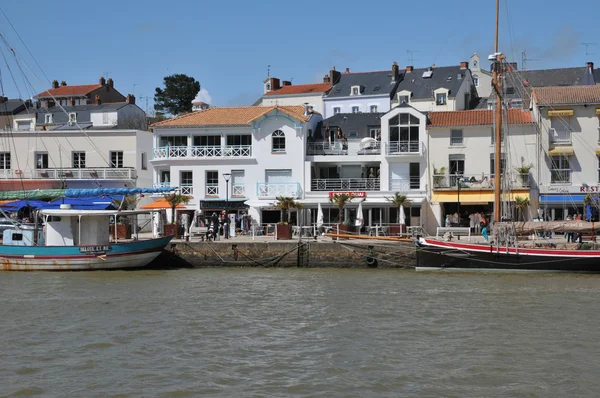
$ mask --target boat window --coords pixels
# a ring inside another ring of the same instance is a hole
[[[61,217],[53,216],[48,216],[47,221],[48,222],[59,222],[61,221]]]
[[[12,241],[22,241],[23,239],[23,234],[21,233],[13,233],[12,236]]]

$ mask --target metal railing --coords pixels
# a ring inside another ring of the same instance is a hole
[[[173,146],[155,147],[153,150],[153,159],[173,159],[206,158],[223,158],[252,157],[252,148],[251,144],[246,146]]]
[[[208,196],[218,196],[219,194],[219,187],[216,185],[207,185],[205,188],[205,195]]]
[[[571,131],[567,130],[557,130],[553,128],[549,128],[549,135],[550,143],[554,144],[565,145],[570,145],[572,141],[572,135]]]
[[[380,178],[339,178],[337,179],[313,179],[311,182],[311,189],[314,191],[342,191],[351,190],[374,191],[380,190]]]
[[[571,169],[551,169],[551,181],[549,181],[553,184],[564,184],[571,183]]]
[[[390,179],[390,191],[398,191],[400,192],[412,190],[421,190],[421,184],[420,177],[410,177],[407,179]]]
[[[295,182],[267,183],[268,182],[257,182],[257,196],[263,198],[274,198],[278,196],[290,197],[294,198],[298,198],[300,194],[300,187],[299,183]]]
[[[193,195],[193,186],[184,185],[179,187],[180,193],[183,195]]]
[[[386,144],[386,154],[389,155],[399,156],[414,155],[423,155],[423,143],[419,141],[393,141]]]
[[[243,184],[238,184],[240,183],[236,184],[232,184],[232,196],[245,196],[245,185]]]
[[[60,180],[64,180],[68,179],[73,180],[129,180],[137,178],[137,171],[133,168],[51,168],[47,169],[24,170],[12,169],[0,169],[0,179],[37,179]]]
[[[479,174],[433,174],[433,189],[457,189],[460,182],[460,189],[470,190],[493,189],[495,185],[495,180],[494,175],[490,174],[481,173]],[[511,175],[502,177],[505,178],[509,177],[509,185],[513,188],[529,188],[531,184],[531,179],[528,173],[524,174],[514,173]]]
[[[337,140],[331,143],[327,141],[313,142],[309,142],[307,145],[307,155],[332,155],[336,156],[345,155],[376,155],[381,154],[381,142],[373,140],[366,144],[361,145],[361,139],[350,139],[345,142],[341,140]]]

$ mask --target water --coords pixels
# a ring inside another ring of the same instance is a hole
[[[597,370],[600,366],[600,275],[569,275],[453,273],[424,273],[390,270],[216,269],[167,271],[52,273],[0,273],[0,396],[173,397],[203,396],[236,397],[399,397],[463,397],[467,396],[560,397],[597,396],[600,386]]]

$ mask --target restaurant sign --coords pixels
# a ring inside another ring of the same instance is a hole
[[[562,186],[558,185],[556,186],[549,186],[544,193],[542,189],[542,194],[547,193],[552,194],[587,193],[600,193],[600,185],[584,185],[576,186],[578,185],[568,186]]]
[[[357,198],[365,198],[367,197],[367,193],[364,191],[338,191],[334,192],[329,192],[329,198],[333,198],[335,194],[345,194],[352,195]]]

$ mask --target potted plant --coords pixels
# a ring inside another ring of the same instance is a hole
[[[111,236],[115,237],[115,227],[116,229],[116,237],[120,239],[131,239],[131,227],[126,216],[119,216],[117,215],[115,224],[111,225]],[[139,200],[134,196],[125,196],[121,199],[116,198],[112,200],[111,203],[114,206],[119,210],[131,210],[135,209]]]
[[[528,198],[517,196],[514,201],[514,205],[517,210],[519,215],[518,218],[524,221],[525,221],[524,213],[524,209],[525,209],[529,206],[530,202]]]
[[[521,183],[523,187],[528,187],[529,185],[529,175],[530,171],[533,167],[533,164],[526,165],[524,157],[521,157],[521,166],[514,169],[519,174],[519,178]]]
[[[444,187],[445,183],[446,174],[446,167],[441,167],[439,170],[433,166],[433,184],[434,188],[440,188]]]
[[[406,195],[403,195],[396,191],[393,196],[389,197],[383,197],[388,201],[395,207],[398,209],[397,216],[398,231],[391,230],[390,232],[391,234],[398,233],[405,233],[405,226],[400,222],[402,221],[400,217],[401,212],[401,208],[403,208],[408,205],[412,202]]]
[[[337,206],[339,210],[338,219],[338,229],[341,233],[341,231],[348,231],[349,225],[344,222],[344,216],[343,218],[344,213],[343,209],[346,204],[356,197],[356,196],[352,194],[342,193],[335,194],[328,200],[332,203]]]
[[[182,204],[186,204],[190,201],[191,197],[177,193],[168,194],[163,196],[171,208],[171,220],[172,220],[171,224],[164,224],[164,235],[167,236],[171,235],[175,237],[175,238],[179,238],[179,228],[176,217],[176,207]]]
[[[289,223],[289,210],[302,208],[302,204],[295,201],[295,198],[279,196],[275,198],[277,201],[274,205],[281,210],[281,222],[277,223],[276,228],[276,232],[277,240],[286,240],[291,239],[292,235],[292,227]]]

